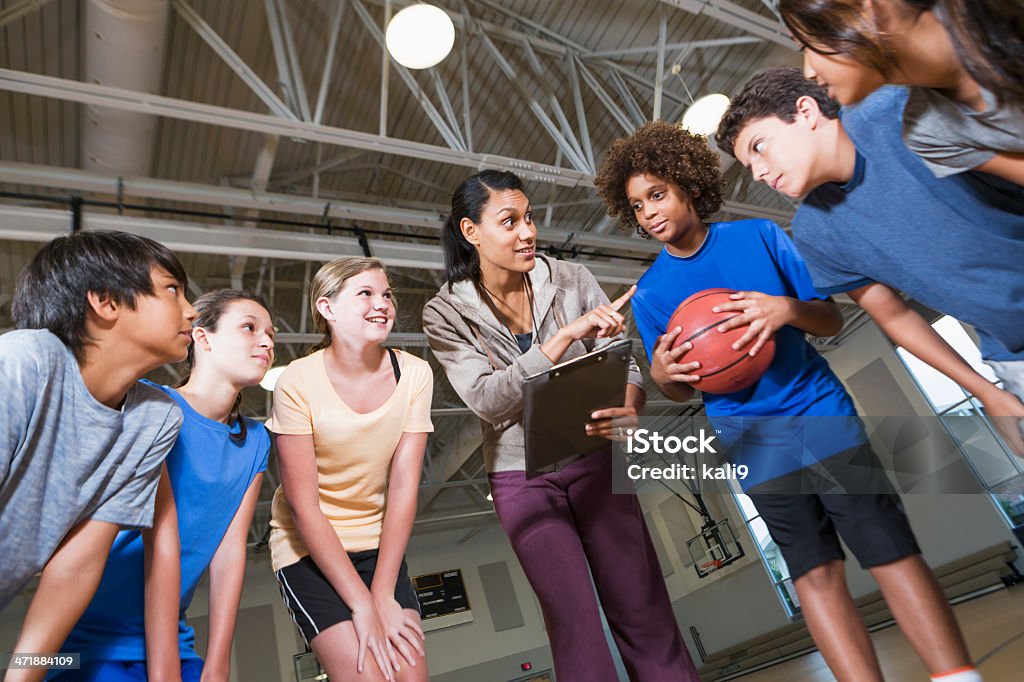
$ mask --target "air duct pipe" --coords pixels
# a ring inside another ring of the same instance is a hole
[[[148,93],[161,94],[170,6],[168,0],[87,0],[84,16],[84,81]],[[83,169],[119,175],[149,176],[157,121],[156,116],[86,105],[83,126]]]

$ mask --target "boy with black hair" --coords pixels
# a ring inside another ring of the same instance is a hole
[[[806,260],[816,288],[826,294],[847,292],[892,340],[963,387],[981,402],[1008,446],[1024,457],[1024,270],[1024,206],[1018,193],[1006,192],[973,172],[939,179],[903,143],[901,123],[908,92],[902,88],[884,87],[842,113],[823,87],[805,79],[798,69],[774,68],[753,76],[727,112],[715,136],[720,148],[733,155],[762,182],[791,197],[804,199],[792,223],[794,239]],[[1003,391],[975,371],[896,292],[975,327],[980,339],[982,356],[1005,386]]]
[[[38,571],[43,572],[22,627],[16,651],[39,653],[56,652],[96,590],[112,542],[120,527],[155,528],[147,533],[155,550],[153,566],[161,566],[162,552],[176,552],[177,530],[172,499],[168,514],[161,500],[171,492],[161,473],[163,462],[178,433],[182,417],[177,405],[161,392],[137,381],[152,370],[185,357],[196,312],[184,297],[186,273],[172,252],[152,240],[118,232],[82,231],[48,242],[19,275],[11,311],[18,329],[0,336],[0,384],[8,394],[0,407],[0,552],[4,569],[0,574],[0,609],[7,605]],[[39,679],[43,670],[10,670],[6,680]],[[161,497],[160,517],[154,525],[154,504]]]
[[[722,204],[720,161],[704,139],[667,122],[652,122],[610,146],[594,182],[611,215],[627,228],[637,228],[666,245],[637,285],[631,308],[651,363],[651,377],[668,398],[685,402],[700,388],[699,363],[687,360],[688,342],[671,349],[677,337],[694,331],[666,327],[677,306],[693,293],[714,287],[739,291],[715,310],[736,313],[717,329],[748,328],[734,347],[756,355],[772,337],[776,351],[768,370],[752,387],[729,394],[703,394],[706,412],[732,463],[747,464],[749,475],[741,483],[783,554],[811,634],[837,679],[881,682],[882,674],[868,634],[846,585],[840,534],[862,565],[876,578],[895,617],[930,670],[946,670],[969,665],[969,656],[953,615],[921,553],[899,499],[882,472],[846,389],[805,337],[836,335],[843,324],[837,304],[815,291],[803,260],[782,228],[767,220],[707,223]]]

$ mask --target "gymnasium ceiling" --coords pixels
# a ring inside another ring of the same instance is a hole
[[[438,67],[413,73],[393,63],[382,70],[385,0],[117,0],[1,0],[0,16],[0,330],[8,328],[13,279],[42,242],[69,229],[76,211],[84,228],[123,229],[158,238],[179,252],[192,280],[191,295],[229,285],[258,290],[271,302],[281,332],[278,365],[304,353],[313,339],[305,304],[311,271],[332,257],[370,252],[388,262],[401,306],[396,344],[427,358],[418,312],[441,283],[440,229],[452,188],[480,167],[516,169],[527,181],[545,250],[587,263],[612,296],[640,274],[658,247],[615,230],[591,188],[595,163],[612,140],[655,116],[677,121],[693,98],[716,92],[734,94],[757,69],[800,61],[766,0],[437,0],[457,25],[455,49]],[[465,527],[467,537],[494,519],[486,492],[476,421],[436,371],[435,429],[425,466],[419,530]],[[765,187],[757,185],[735,164],[726,170],[727,202],[719,219],[765,216],[787,225],[794,206]],[[152,24],[154,10],[159,16],[150,56],[141,58],[136,24]],[[250,413],[265,414],[268,394],[254,388],[246,396]],[[410,3],[393,0],[392,13]]]

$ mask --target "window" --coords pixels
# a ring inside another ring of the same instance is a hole
[[[897,353],[924,395],[950,434],[960,445],[965,457],[1011,528],[1024,528],[1024,462],[1009,451],[985,416],[981,403],[967,393],[957,384],[904,349],[897,346]],[[944,316],[931,325],[974,369],[993,382],[996,378],[990,367],[982,362],[979,350],[962,325],[954,318]]]
[[[732,490],[737,504],[760,554],[764,566],[773,582],[777,594],[790,617],[796,617],[800,612],[799,600],[787,566],[777,545],[771,537],[765,523],[748,496],[743,494],[737,482],[731,481]]]

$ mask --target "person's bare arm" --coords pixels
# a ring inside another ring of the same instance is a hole
[[[423,644],[425,636],[418,623],[407,615],[394,598],[397,579],[416,515],[421,471],[428,433],[406,433],[401,438],[392,459],[388,485],[386,509],[379,548],[378,559],[371,586],[371,592],[384,625],[385,633],[392,647],[411,665],[415,665],[414,651],[421,657],[425,655]]]
[[[23,622],[20,634],[14,648],[15,652],[38,654],[57,653],[91,600],[99,584],[111,546],[119,529],[118,525],[102,521],[87,520],[80,523],[69,532],[43,569],[39,584]],[[44,678],[46,669],[12,669],[7,672],[4,682],[36,682]]]
[[[227,682],[230,674],[230,659],[245,571],[247,539],[264,474],[257,474],[251,483],[214,556],[209,569],[209,634],[206,659],[204,663],[201,678],[202,682]]]
[[[1024,404],[1015,396],[997,387],[977,372],[938,334],[924,318],[910,308],[894,290],[882,284],[874,283],[849,292],[850,296],[871,316],[888,337],[918,358],[956,382],[980,401],[1005,442],[1018,455],[1024,457],[1024,440],[1018,427],[1018,420],[1024,418]]]
[[[1018,185],[1024,186],[1024,153],[1000,152],[988,161],[978,166],[975,170],[985,172],[1008,180]]]
[[[180,682],[181,670],[178,636],[178,621],[180,606],[181,580],[180,546],[176,506],[168,473],[165,464],[158,485],[155,508],[153,528],[143,530],[145,578],[144,597],[144,620],[148,679],[154,682],[161,682],[167,680]]]

